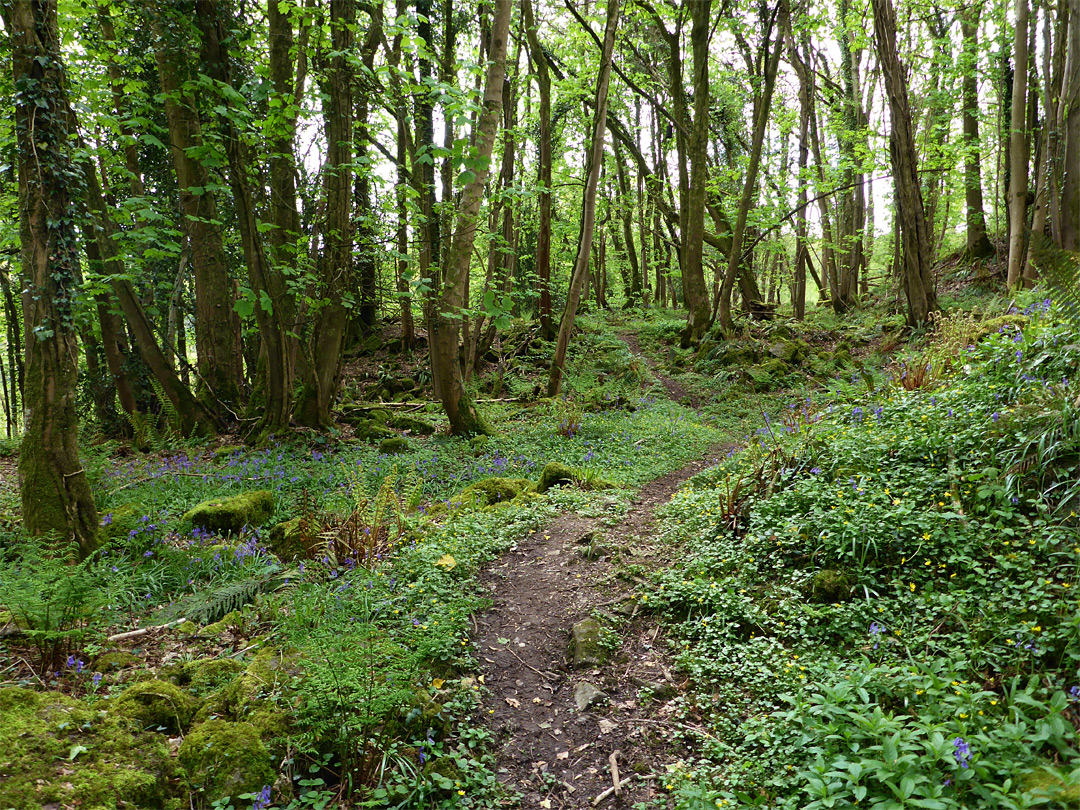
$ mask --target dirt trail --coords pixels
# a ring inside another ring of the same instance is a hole
[[[667,502],[683,481],[718,461],[728,447],[711,447],[702,459],[644,486],[624,517],[590,517],[569,513],[529,536],[485,572],[480,580],[493,599],[491,610],[479,617],[475,636],[483,679],[489,690],[482,707],[496,738],[499,779],[522,795],[522,808],[630,807],[636,802],[652,800],[662,788],[652,776],[687,753],[674,739],[673,701],[683,686],[673,677],[656,621],[639,613],[631,584],[615,575],[627,565],[661,565],[652,537],[655,508]],[[604,664],[573,667],[570,628],[597,613],[619,629],[610,656]],[[581,684],[591,684],[602,693],[588,708],[579,708]],[[620,776],[620,792],[615,796],[611,761],[614,756]],[[653,696],[645,702],[639,699],[643,688]],[[636,340],[630,346],[638,354]]]
[[[630,332],[622,332],[618,335],[626,342],[632,354],[641,358],[649,368],[652,373],[660,382],[671,400],[685,404],[689,403],[691,408],[699,408],[699,397],[679,382],[662,374],[658,371],[654,360],[642,352],[637,335]]]

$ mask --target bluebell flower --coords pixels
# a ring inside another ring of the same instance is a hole
[[[962,737],[957,737],[954,741],[954,756],[958,765],[964,769],[969,768],[969,763],[971,756],[969,745]]]

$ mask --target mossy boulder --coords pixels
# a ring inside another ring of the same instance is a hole
[[[554,486],[578,483],[582,477],[580,470],[559,462],[549,462],[543,467],[537,486],[537,491],[543,493]]]
[[[126,541],[136,533],[150,513],[141,503],[135,502],[120,505],[104,513],[101,517],[99,531],[99,538],[102,543]]]
[[[1062,773],[1045,762],[1045,767],[1041,767],[1022,776],[1020,783],[1024,792],[1049,800],[1049,806],[1059,808],[1080,808],[1080,786],[1074,782],[1070,783]]]
[[[810,601],[820,603],[835,603],[847,601],[852,598],[857,580],[851,572],[830,568],[817,571],[802,588],[803,595]]]
[[[288,561],[298,558],[304,558],[308,557],[308,551],[303,541],[303,533],[301,529],[301,517],[296,517],[276,524],[269,532],[267,538],[267,545],[270,551],[283,561]]]
[[[127,688],[111,705],[109,710],[111,714],[135,721],[141,728],[150,730],[163,729],[170,733],[180,733],[189,726],[200,705],[199,701],[172,683],[156,679],[136,683]]]
[[[181,687],[198,696],[206,696],[219,691],[236,679],[246,669],[243,663],[232,658],[208,658],[187,662],[173,670],[171,677]]]
[[[524,492],[534,492],[537,488],[527,479],[511,479],[499,477],[492,477],[475,482],[464,488],[454,500],[464,504],[472,504],[482,506],[488,506],[513,500]]]
[[[224,445],[215,449],[210,456],[215,463],[221,463],[229,461],[232,457],[246,450],[243,445]]]
[[[403,437],[397,436],[387,438],[380,442],[378,450],[380,454],[387,455],[396,455],[406,453],[411,450],[411,445],[409,441]]]
[[[245,526],[260,526],[270,518],[275,508],[274,495],[268,490],[255,490],[234,496],[203,501],[184,514],[183,519],[193,526],[217,533],[227,533],[238,532]]]
[[[603,627],[597,619],[591,617],[574,623],[571,632],[570,656],[574,669],[599,666],[603,664],[606,658],[606,649],[603,643]]]
[[[1028,323],[1028,317],[1020,314],[1010,314],[989,319],[980,323],[977,329],[971,337],[971,344],[977,343],[988,336],[1001,331],[1006,327],[1011,327],[1017,331],[1022,330]]]
[[[89,669],[94,672],[105,674],[111,673],[137,666],[142,662],[139,657],[124,651],[114,651],[101,654],[90,664]]]
[[[303,673],[296,653],[287,653],[265,646],[246,665],[243,671],[207,700],[196,716],[196,721],[201,722],[213,718],[228,719],[250,723],[257,729],[259,737],[272,753],[279,753],[284,750],[284,739],[290,728],[289,717],[279,708],[275,697],[285,692],[294,678]]]
[[[414,435],[432,435],[436,430],[434,425],[421,419],[402,414],[398,414],[391,417],[387,424],[390,427],[400,430],[406,431]]]
[[[199,791],[205,800],[212,802],[227,796],[234,798],[244,793],[258,793],[264,786],[273,785],[276,775],[273,758],[259,737],[258,729],[250,723],[211,719],[197,725],[186,735],[178,753],[178,760],[185,773],[192,791]]]
[[[170,793],[176,771],[163,735],[142,732],[125,718],[115,716],[62,694],[11,687],[0,689],[0,807],[27,810],[76,806],[84,810],[115,810],[119,808],[163,808],[180,806],[180,798]]]
[[[354,431],[354,437],[359,441],[372,444],[398,436],[392,430],[373,420],[364,420],[353,423]]]

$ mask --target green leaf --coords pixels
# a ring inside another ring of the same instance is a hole
[[[71,746],[69,750],[68,761],[71,761],[81,754],[90,751],[86,746],[80,744],[76,744]]]

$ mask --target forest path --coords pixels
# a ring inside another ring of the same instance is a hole
[[[483,573],[480,584],[491,593],[492,607],[477,619],[476,645],[483,679],[488,691],[481,706],[494,734],[499,780],[522,795],[522,808],[632,807],[633,803],[653,800],[663,788],[654,779],[667,765],[690,753],[675,737],[683,724],[673,721],[674,701],[680,693],[656,619],[639,611],[631,571],[665,564],[664,551],[655,541],[655,509],[668,502],[683,481],[719,461],[730,447],[719,445],[709,448],[702,458],[641,488],[624,514],[616,499],[601,501],[586,515],[568,512],[524,539]],[[602,620],[599,661],[589,661],[597,638],[577,643],[572,628],[596,615]],[[678,384],[657,375],[673,397],[688,395]],[[619,794],[614,794],[613,758],[620,778]],[[629,342],[635,355],[641,355],[636,341]]]

